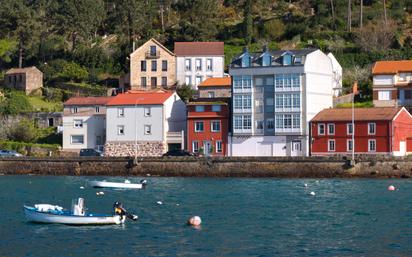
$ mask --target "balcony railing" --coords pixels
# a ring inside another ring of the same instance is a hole
[[[160,58],[160,51],[154,51],[156,52],[148,51],[145,53],[145,57],[148,59],[155,59]]]

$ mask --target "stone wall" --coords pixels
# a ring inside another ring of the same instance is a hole
[[[165,152],[166,148],[163,142],[159,141],[140,141],[136,142],[106,142],[105,147],[105,155],[109,157],[121,157],[136,156],[140,157],[157,156],[161,156]],[[137,152],[135,151],[137,147]]]

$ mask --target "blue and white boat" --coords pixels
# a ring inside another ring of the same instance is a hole
[[[37,204],[33,206],[24,206],[24,210],[25,214],[27,220],[31,222],[44,223],[54,223],[70,225],[102,225],[123,224],[128,216],[122,213],[116,213],[113,215],[98,214],[90,213],[86,213],[84,206],[84,198],[79,198],[72,206],[72,210],[70,211],[66,210],[61,207],[56,205],[44,204]],[[125,210],[125,213],[131,216],[133,220],[137,220],[137,216],[128,214]]]
[[[125,182],[118,182],[98,181],[89,181],[89,185],[95,188],[103,188],[122,189],[142,189],[146,187],[147,183],[147,181],[145,180],[141,180],[140,183],[132,183],[128,180],[123,181]]]

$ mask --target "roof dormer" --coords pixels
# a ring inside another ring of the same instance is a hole
[[[243,51],[243,54],[241,56],[241,66],[244,67],[250,67],[251,61],[250,55],[247,48],[245,47]]]
[[[292,65],[293,55],[291,52],[287,51],[286,52],[282,54],[282,65],[286,66],[287,65]]]
[[[264,66],[271,66],[272,58],[272,57],[268,50],[267,46],[264,46],[263,48],[263,52],[261,56],[260,55],[261,59],[261,65]]]

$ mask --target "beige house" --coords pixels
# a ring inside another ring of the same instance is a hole
[[[209,78],[202,82],[198,87],[199,97],[202,98],[230,98],[231,96],[231,77],[222,77],[220,78]]]
[[[40,70],[33,66],[32,67],[22,68],[13,68],[7,71],[4,77],[4,84],[6,88],[10,88],[24,91],[28,95],[34,91],[38,89],[43,87],[43,74]]]
[[[168,89],[174,87],[176,83],[176,62],[174,54],[156,40],[152,38],[133,52],[130,55],[130,72],[120,80],[120,86],[127,90],[128,89],[139,90]]]

